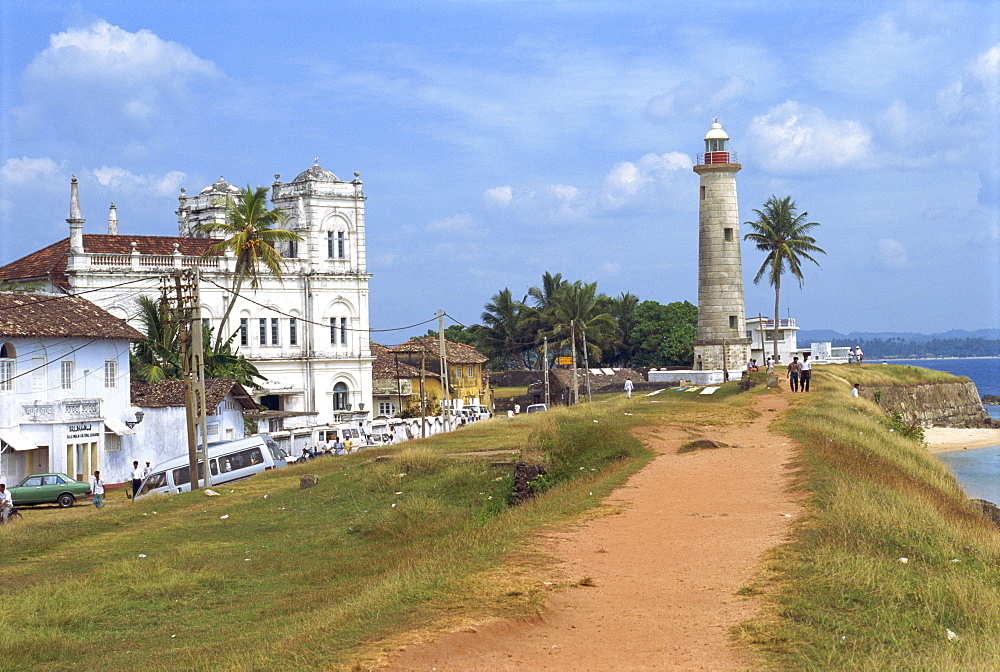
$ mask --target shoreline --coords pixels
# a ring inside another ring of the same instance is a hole
[[[933,454],[954,451],[1000,446],[1000,428],[954,428],[930,427],[924,429],[928,451]]]

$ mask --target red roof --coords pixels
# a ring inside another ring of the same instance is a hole
[[[101,339],[145,340],[145,336],[121,320],[83,298],[68,296],[11,292],[0,292],[0,337],[69,337]]]
[[[83,234],[83,244],[85,252],[103,254],[127,254],[131,252],[133,242],[137,243],[138,253],[149,255],[173,255],[175,242],[181,254],[187,256],[201,256],[213,245],[220,241],[216,239],[196,238],[187,237]],[[68,289],[69,285],[66,274],[67,258],[69,250],[69,238],[65,238],[0,268],[0,279],[8,281],[43,279],[51,277],[54,284]]]

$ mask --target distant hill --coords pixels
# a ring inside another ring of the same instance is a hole
[[[983,329],[974,331],[960,330],[953,330],[929,335],[911,332],[851,332],[846,334],[832,330],[817,329],[813,330],[802,329],[797,332],[797,340],[800,345],[815,342],[830,342],[844,340],[879,340],[900,339],[917,343],[925,343],[933,340],[958,339],[977,339],[996,340],[1000,339],[1000,329]]]
[[[853,332],[845,334],[830,330],[800,330],[797,335],[797,343],[802,347],[814,342],[830,342],[835,346],[861,346],[868,359],[899,358],[1000,356],[1000,329],[984,329],[975,331],[955,330],[929,335],[905,332]]]

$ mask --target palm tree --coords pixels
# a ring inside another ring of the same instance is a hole
[[[139,314],[138,318],[144,329],[146,340],[136,342],[130,355],[132,376],[147,383],[154,383],[167,379],[180,379],[182,366],[176,323],[165,319],[165,303],[161,300],[155,300],[141,294],[138,299]]]
[[[588,354],[590,361],[599,362],[603,351],[599,344],[605,343],[615,326],[615,321],[605,309],[607,298],[603,295],[597,293],[597,283],[585,283],[577,281],[571,284],[565,283],[551,296],[549,318],[552,326],[548,336],[561,338],[559,345],[562,349],[568,347],[572,341],[570,326],[571,322],[588,346]],[[582,347],[583,343],[578,343],[578,348]]]
[[[485,305],[481,317],[483,324],[474,326],[475,332],[482,340],[492,359],[506,369],[512,361],[526,368],[529,364],[528,352],[533,348],[533,330],[535,311],[524,303],[527,297],[519,301],[514,299],[509,288],[505,288],[492,297],[489,303]]]
[[[630,366],[637,347],[632,337],[632,333],[636,325],[637,318],[636,311],[639,305],[638,297],[630,293],[623,292],[619,297],[607,299],[607,311],[615,321],[615,327],[608,352],[606,353],[604,363],[609,366]]]
[[[798,279],[800,290],[803,283],[802,260],[807,259],[819,266],[819,262],[809,253],[826,253],[815,244],[815,239],[806,233],[820,224],[813,222],[806,222],[807,212],[796,215],[796,205],[789,195],[780,200],[772,194],[761,210],[754,209],[758,220],[745,222],[754,231],[745,235],[743,239],[754,242],[758,250],[768,253],[753,281],[756,285],[766,273],[769,281],[775,290],[773,353],[774,361],[778,361],[778,341],[777,336],[781,279],[786,270]]]
[[[278,242],[302,240],[295,232],[273,228],[285,217],[281,209],[268,210],[267,188],[260,186],[253,190],[248,184],[237,196],[218,200],[218,204],[224,205],[226,210],[226,221],[200,224],[195,228],[199,233],[223,235],[224,240],[212,246],[205,252],[205,256],[215,256],[227,250],[235,255],[234,287],[227,302],[216,338],[215,351],[221,350],[227,321],[244,283],[248,281],[252,289],[259,289],[261,276],[265,269],[281,280],[283,259],[274,246]]]

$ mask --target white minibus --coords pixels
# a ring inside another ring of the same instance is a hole
[[[236,481],[273,468],[282,468],[286,466],[286,455],[268,435],[260,434],[235,441],[208,446],[208,451],[211,479],[213,485]],[[160,493],[169,494],[185,492],[191,490],[189,456],[183,455],[157,465],[143,482],[135,498],[140,498],[146,495]],[[204,464],[199,462],[199,481],[204,477]]]

